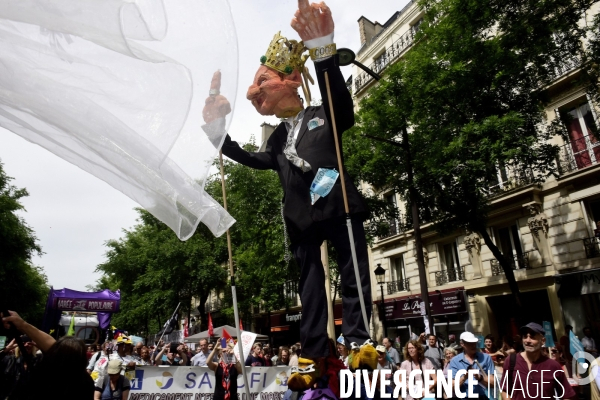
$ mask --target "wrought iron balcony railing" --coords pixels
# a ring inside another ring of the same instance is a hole
[[[600,142],[592,135],[587,135],[578,139],[572,140],[567,144],[560,147],[559,154],[559,166],[561,173],[568,173],[597,164],[600,160]]]
[[[534,182],[534,173],[530,170],[525,170],[520,173],[512,176],[501,182],[495,185],[489,187],[487,191],[487,196],[491,198],[499,196],[508,191],[521,187],[525,186]]]
[[[512,269],[515,270],[529,269],[531,268],[529,260],[529,252],[526,252],[520,255],[515,255],[508,259]],[[505,272],[497,259],[493,259],[495,260],[490,260],[492,276],[497,276],[505,273]]]
[[[410,290],[409,285],[409,279],[400,279],[402,280],[390,281],[392,282],[387,282],[387,294],[389,295],[398,292],[404,291],[408,291]]]
[[[368,67],[377,73],[382,72],[386,67],[392,63],[407,49],[413,44],[415,35],[418,29],[411,28],[397,40],[380,56]],[[372,76],[365,72],[360,72],[354,79],[354,93],[357,94],[370,82],[374,79]]]
[[[378,237],[380,240],[383,239],[402,233],[403,229],[402,228],[401,220],[399,219],[393,219],[387,221],[388,229],[384,232]]]
[[[568,73],[580,67],[581,67],[581,59],[578,57],[565,57],[561,59],[561,60],[558,66],[556,67],[551,75],[551,80],[555,80]]]
[[[440,286],[452,282],[461,281],[465,281],[464,267],[460,266],[458,267],[454,267],[443,271],[435,272],[436,286]]]
[[[590,238],[585,238],[583,239],[586,256],[587,258],[591,258],[600,257],[600,237],[588,237]]]

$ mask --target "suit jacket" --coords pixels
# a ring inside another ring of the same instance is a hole
[[[284,215],[292,244],[297,242],[315,221],[320,221],[345,215],[344,204],[341,183],[339,177],[329,195],[320,198],[311,206],[310,186],[319,168],[338,168],[337,159],[324,73],[328,72],[336,125],[340,146],[342,145],[342,133],[354,125],[354,116],[352,99],[340,70],[337,56],[315,63],[317,78],[323,101],[321,106],[306,108],[296,143],[297,154],[311,165],[312,171],[304,172],[289,161],[283,153],[288,135],[287,129],[284,123],[280,123],[268,140],[265,152],[248,152],[243,149],[227,135],[222,148],[223,154],[244,165],[258,169],[271,169],[277,171],[284,193]],[[367,209],[362,198],[345,169],[344,174],[350,213],[364,219],[367,213]],[[307,122],[317,117],[324,120],[324,125],[308,131]]]

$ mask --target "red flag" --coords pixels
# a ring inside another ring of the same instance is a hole
[[[185,320],[184,331],[183,333],[184,337],[188,337],[189,336],[188,323],[188,319],[186,318]]]
[[[208,335],[212,337],[214,334],[213,325],[211,315],[212,314],[208,313]]]
[[[239,321],[240,331],[244,330],[241,318],[240,319]]]
[[[230,336],[230,335],[226,330],[224,327],[222,330],[222,336],[226,341],[228,343],[234,339]]]

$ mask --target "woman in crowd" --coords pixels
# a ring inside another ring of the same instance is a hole
[[[419,369],[422,371],[429,371],[433,384],[428,388],[423,388],[423,393],[415,399],[423,398],[426,394],[435,390],[436,382],[435,368],[430,360],[426,359],[424,353],[424,349],[419,340],[409,340],[404,348],[403,353],[405,361],[402,362],[400,366],[400,370],[404,370],[407,378],[413,370]],[[424,385],[423,374],[415,374],[415,383],[421,382],[420,383],[422,387]],[[403,400],[413,400],[413,397],[410,395],[410,391],[407,391],[407,397]]]
[[[100,382],[96,383],[94,400],[127,400],[130,392],[130,382],[125,376],[121,375],[121,371],[123,368],[123,362],[119,359],[114,359],[108,362],[107,373]]]
[[[94,396],[94,384],[92,379],[86,371],[86,367],[88,363],[85,343],[81,339],[70,336],[62,337],[57,341],[52,337],[24,321],[16,312],[9,311],[9,316],[0,315],[5,328],[10,330],[10,322],[18,330],[30,337],[44,355],[41,361],[35,368],[30,370],[29,384],[24,387],[22,393],[15,394],[13,398],[26,399],[71,399],[92,400]],[[68,384],[56,384],[65,381],[65,377],[68,377]]]
[[[451,359],[455,356],[456,356],[457,352],[454,348],[450,347],[446,347],[444,350],[443,371],[444,376],[447,376],[448,369]]]
[[[237,393],[237,376],[242,373],[242,368],[241,364],[234,353],[234,343],[227,344],[226,348],[222,349],[218,341],[207,359],[207,365],[211,371],[215,372],[215,387],[213,400],[234,400],[238,398]],[[219,362],[214,362],[215,355]]]
[[[558,342],[555,347],[553,347],[549,348],[549,357],[554,360],[558,362],[562,367],[562,368],[565,373],[567,378],[571,378],[571,376],[566,365],[567,364],[563,354],[563,350],[562,346]]]
[[[348,367],[348,357],[349,353],[347,348],[344,343],[340,343],[338,342],[336,346],[338,351],[340,360],[343,362],[346,367]]]

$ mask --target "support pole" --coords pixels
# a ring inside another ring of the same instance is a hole
[[[241,359],[239,361],[241,366],[245,392],[247,400],[251,400],[250,392],[246,370],[241,335],[239,313],[235,283],[233,262],[232,255],[232,249],[231,238],[229,229],[228,228],[226,234],[227,238],[228,254],[229,259],[228,260],[233,303],[236,333],[238,341],[238,350]],[[222,186],[223,204],[225,211],[227,211],[227,206],[225,182],[222,151],[220,149],[219,154],[219,159],[221,179]]]
[[[369,336],[370,328],[367,316],[359,270],[358,265],[355,245],[349,208],[345,183],[342,158],[337,131],[333,106],[333,102],[330,87],[328,71],[325,71],[324,76],[329,104],[333,133],[340,176],[345,210],[346,216],[346,220],[351,248],[352,258],[354,268],[357,287],[364,325],[366,331]]]
[[[325,275],[325,289],[328,307],[328,318],[327,331],[329,337],[335,339],[335,328],[333,308],[331,290],[331,281],[329,265],[328,260],[328,256],[327,241],[324,241],[321,246],[321,258],[324,269]]]

